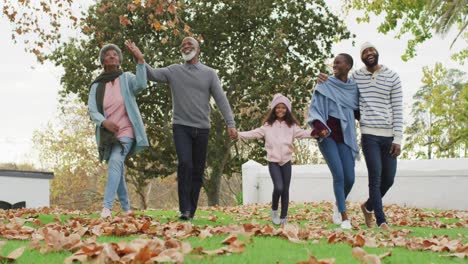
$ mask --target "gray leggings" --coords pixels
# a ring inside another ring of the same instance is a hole
[[[268,162],[269,171],[272,179],[274,188],[272,196],[272,210],[278,210],[278,206],[280,197],[281,197],[281,211],[280,218],[286,218],[288,209],[289,197],[289,190],[291,178],[291,171],[292,169],[290,161],[285,164],[281,166],[275,162]]]

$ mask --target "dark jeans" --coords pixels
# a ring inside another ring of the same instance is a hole
[[[362,148],[368,170],[369,190],[369,198],[366,202],[365,205],[368,211],[374,211],[376,221],[379,226],[386,221],[382,203],[382,198],[387,192],[393,184],[396,172],[397,164],[397,159],[391,156],[390,149],[392,145],[393,137],[387,137],[364,134],[362,136]]]
[[[179,205],[179,209],[181,213],[190,212],[191,216],[193,217],[197,208],[199,195],[203,182],[203,175],[205,166],[209,135],[209,129],[203,129],[181,125],[173,124],[173,134],[178,160],[178,169],[177,174]]]
[[[351,148],[343,143],[337,143],[330,136],[321,140],[318,144],[321,152],[332,174],[333,180],[333,186],[336,202],[339,212],[346,212],[346,199],[352,188],[355,181],[355,160]]]
[[[290,161],[282,166],[275,162],[268,162],[269,171],[273,182],[274,188],[272,196],[272,210],[278,210],[278,206],[280,197],[281,197],[281,211],[280,218],[286,218],[288,209],[289,197],[289,189],[291,178],[291,163]]]

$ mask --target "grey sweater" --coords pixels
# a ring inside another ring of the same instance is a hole
[[[229,103],[225,94],[221,87],[219,78],[215,70],[199,62],[196,64],[175,64],[162,68],[154,68],[146,63],[147,79],[156,82],[168,83],[171,89],[173,109],[173,124],[177,124],[200,128],[210,128],[210,97],[212,95],[223,116],[226,122],[228,127],[235,127],[235,123]]]

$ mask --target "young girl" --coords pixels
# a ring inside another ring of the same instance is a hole
[[[276,94],[273,99],[270,105],[270,109],[265,118],[262,126],[254,130],[237,133],[239,139],[265,138],[265,147],[267,152],[267,156],[269,171],[273,182],[274,188],[272,196],[272,204],[271,219],[274,224],[287,224],[287,214],[289,198],[289,189],[291,178],[291,158],[293,150],[293,142],[295,138],[310,138],[312,130],[303,130],[298,126],[298,122],[291,112],[292,108],[290,100],[286,97],[280,94]],[[281,196],[281,214],[278,218],[278,204]]]
[[[348,74],[353,65],[353,60],[351,56],[344,53],[337,55],[334,61],[333,66],[334,75],[329,77],[327,81],[317,85],[310,107],[308,122],[313,129],[312,136],[318,139],[319,148],[332,174],[333,180],[333,186],[336,202],[333,215],[333,222],[345,229],[351,229],[352,227],[347,215],[345,201],[354,184],[355,178],[354,168],[355,164],[355,158],[358,153],[358,147],[356,137],[354,119],[358,112],[358,90],[355,82],[348,78]]]

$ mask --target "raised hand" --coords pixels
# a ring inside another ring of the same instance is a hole
[[[142,53],[139,49],[135,44],[135,43],[130,40],[126,40],[125,43],[125,44],[130,51],[137,60],[139,64],[144,63],[144,58]]]
[[[320,84],[328,80],[328,75],[324,73],[319,73],[319,76],[318,74],[316,82],[319,84]]]

